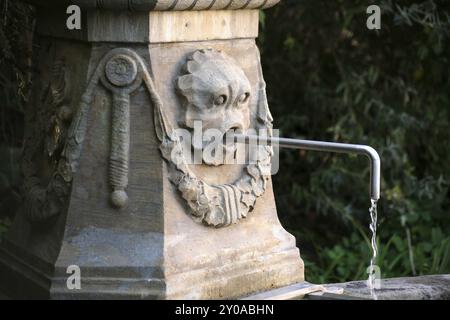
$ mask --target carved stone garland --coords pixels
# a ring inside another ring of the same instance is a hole
[[[129,149],[130,137],[130,119],[129,115],[130,101],[130,95],[144,82],[149,92],[154,108],[155,130],[157,137],[161,143],[160,148],[162,155],[168,164],[170,181],[175,184],[191,210],[193,217],[198,221],[210,226],[221,227],[235,223],[246,216],[253,209],[257,198],[264,194],[270,174],[272,148],[267,146],[258,146],[259,157],[256,163],[247,165],[240,179],[233,184],[219,185],[210,185],[196,177],[185,160],[182,145],[175,131],[163,111],[163,104],[156,90],[152,79],[142,60],[133,50],[122,48],[112,50],[101,60],[89,82],[86,90],[81,99],[80,105],[68,131],[65,146],[61,154],[58,166],[58,176],[64,177],[65,185],[69,189],[73,174],[77,171],[79,159],[86,131],[88,114],[96,86],[101,82],[113,95],[112,118],[112,136],[110,156],[110,173],[109,178],[112,189],[111,200],[116,207],[123,207],[127,201],[126,189],[128,182]],[[272,128],[272,118],[269,111],[265,91],[265,83],[261,80],[258,91],[258,104],[256,129],[266,128],[270,135]]]
[[[267,146],[256,146],[257,155],[256,162],[248,165],[239,179],[234,184],[218,185],[210,185],[196,177],[189,168],[183,156],[183,151],[180,143],[172,138],[167,138],[162,140],[161,150],[164,157],[170,164],[170,179],[176,185],[189,206],[194,217],[206,224],[217,227],[227,226],[245,218],[255,205],[256,199],[265,193],[266,183],[270,176],[272,148]],[[195,51],[188,60],[184,69],[188,71],[188,75],[183,75],[178,79],[179,86],[187,99],[187,107],[191,107],[192,103],[201,104],[211,96],[215,96],[213,92],[208,92],[209,86],[203,84],[211,81],[211,73],[219,80],[221,86],[229,87],[230,97],[224,97],[225,100],[232,100],[232,91],[239,92],[238,83],[245,83],[241,77],[245,77],[243,72],[232,59],[221,52],[211,49]],[[272,120],[269,112],[265,94],[265,84],[262,82],[259,92],[257,129],[264,128],[271,135]],[[202,65],[207,70],[201,73]],[[216,104],[213,108],[218,108]]]

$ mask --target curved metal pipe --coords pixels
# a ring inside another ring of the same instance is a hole
[[[297,139],[249,135],[235,134],[234,138],[236,142],[249,144],[264,143],[268,145],[276,146],[277,145],[282,148],[301,149],[306,150],[330,152],[363,155],[367,156],[370,162],[370,198],[377,201],[380,197],[381,171],[381,161],[379,155],[375,149],[369,146],[364,145],[339,143]]]

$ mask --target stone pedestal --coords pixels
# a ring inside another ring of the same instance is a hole
[[[234,298],[303,281],[303,264],[293,236],[285,231],[278,221],[270,177],[265,169],[270,163],[270,149],[265,147],[261,152],[266,158],[253,165],[216,165],[208,163],[191,165],[179,157],[180,142],[174,135],[176,128],[192,129],[191,122],[200,118],[223,131],[233,128],[271,128],[271,117],[268,109],[258,50],[254,42],[258,32],[258,9],[270,7],[279,0],[178,0],[160,0],[70,1],[82,8],[82,30],[69,31],[65,28],[66,8],[63,1],[33,0],[39,6],[36,42],[34,88],[30,106],[26,113],[26,137],[23,160],[24,184],[23,205],[0,248],[0,285],[9,297],[67,299],[90,298],[199,299]],[[81,269],[81,289],[67,289],[68,269],[73,264]],[[217,111],[205,112],[210,103]]]

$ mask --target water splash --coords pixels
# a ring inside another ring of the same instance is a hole
[[[375,290],[377,289],[376,282],[378,280],[376,274],[377,267],[375,266],[378,250],[376,241],[377,229],[377,200],[371,198],[371,206],[369,210],[371,221],[369,227],[372,233],[371,243],[372,255],[370,262],[370,265],[368,269],[369,275],[367,282],[370,292],[372,299],[376,300],[378,299]]]

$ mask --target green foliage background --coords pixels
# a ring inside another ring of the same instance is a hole
[[[450,217],[449,213],[450,129],[450,3],[444,0],[400,1],[381,0],[376,3],[382,7],[382,30],[370,31],[366,28],[366,8],[373,2],[354,0],[283,0],[276,7],[261,13],[261,34],[258,41],[261,49],[271,109],[275,119],[275,127],[280,129],[283,136],[371,145],[379,151],[382,159],[382,198],[379,204],[379,241],[380,253],[378,261],[383,277],[406,276],[422,274],[450,273]],[[369,240],[368,187],[369,173],[366,160],[358,157],[311,152],[282,151],[280,172],[273,178],[280,218],[287,229],[295,235],[306,264],[306,278],[312,282],[339,282],[366,278],[366,268],[370,259]],[[20,200],[20,177],[19,158],[23,127],[23,111],[30,85],[33,21],[33,9],[16,1],[0,0],[0,234],[6,230]]]
[[[380,253],[378,261],[383,277],[406,276],[421,274],[450,273],[449,192],[450,154],[450,77],[450,3],[446,1],[377,1],[382,13],[382,30],[367,30],[366,25],[368,1],[284,0],[274,8],[262,13],[262,36],[259,40],[269,95],[269,101],[275,120],[275,127],[281,128],[281,136],[372,145],[379,151],[382,161],[382,198],[379,204],[379,239]],[[369,240],[368,188],[369,174],[367,161],[363,158],[312,152],[285,151],[281,154],[280,172],[274,179],[278,210],[282,222],[296,237],[306,263],[306,279],[313,282],[347,281],[366,278],[366,268],[370,259]]]

